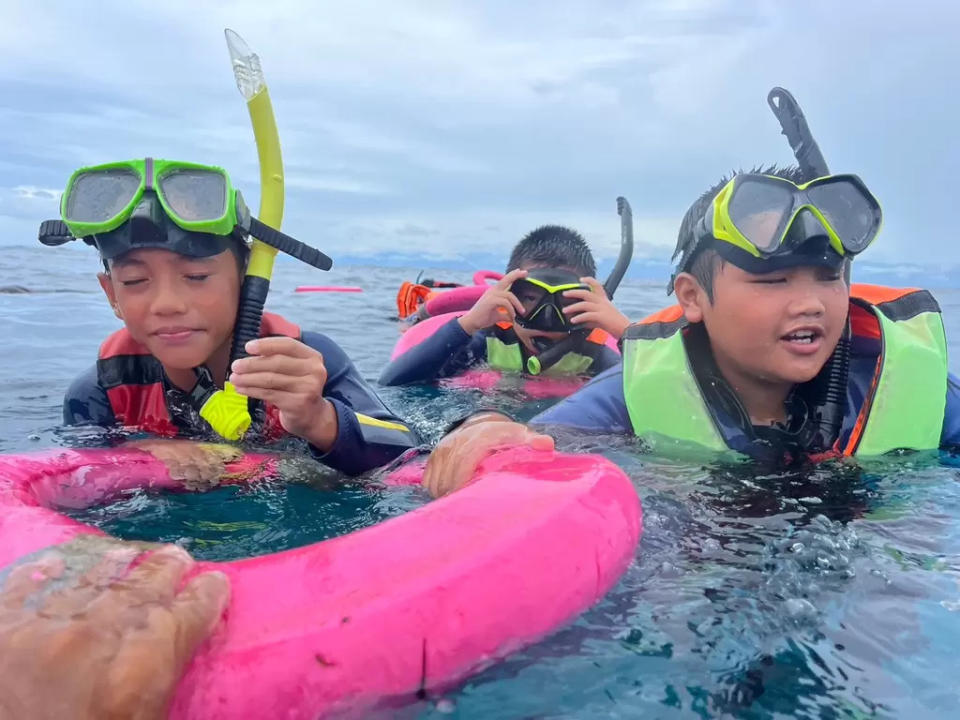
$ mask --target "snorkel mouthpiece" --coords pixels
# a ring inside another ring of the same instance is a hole
[[[252,421],[248,407],[248,400],[246,396],[241,395],[228,380],[224,385],[223,390],[212,393],[202,405],[199,411],[200,416],[225,439],[231,441],[239,441],[249,428]]]

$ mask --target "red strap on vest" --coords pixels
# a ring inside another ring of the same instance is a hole
[[[170,416],[162,383],[158,382],[147,384],[130,382],[109,388],[106,393],[115,417],[119,423],[126,427],[132,427],[161,436],[176,436],[179,431]],[[148,349],[134,339],[125,327],[109,335],[101,346],[99,359],[104,360],[124,356],[143,357],[143,363],[151,357]],[[301,334],[300,327],[277,314],[264,312],[259,336],[285,336],[299,339]],[[263,430],[267,440],[277,439],[285,434],[279,419],[279,411],[271,405],[266,405],[266,426]]]

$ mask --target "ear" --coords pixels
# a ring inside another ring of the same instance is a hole
[[[116,298],[116,294],[111,276],[106,273],[100,272],[97,277],[101,287],[107,298],[117,318],[123,320],[119,305]]]
[[[694,276],[689,273],[685,272],[678,274],[674,282],[674,292],[688,322],[693,323],[702,322],[704,314],[704,307],[709,304],[707,295]]]

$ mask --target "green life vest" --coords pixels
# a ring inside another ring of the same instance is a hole
[[[491,368],[505,372],[518,373],[524,373],[525,363],[519,340],[512,329],[504,331],[498,329],[498,333],[488,335],[486,339],[487,362]],[[543,372],[543,376],[570,376],[583,374],[590,368],[594,361],[594,357],[570,351],[552,366]],[[588,345],[593,343],[588,340]]]
[[[838,450],[845,455],[874,456],[900,449],[927,450],[939,447],[946,399],[948,373],[945,335],[939,306],[934,298],[925,290],[896,290],[879,286],[855,285],[851,287],[851,324],[854,335],[880,337],[882,348],[874,378],[848,442]],[[691,444],[714,451],[729,449],[705,402],[692,369],[683,342],[682,331],[686,324],[678,307],[668,309],[628,328],[624,338],[624,395],[634,433],[659,445],[665,438],[682,445]]]

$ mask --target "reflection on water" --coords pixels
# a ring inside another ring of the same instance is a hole
[[[391,488],[389,492],[354,486],[333,487],[271,480],[244,486],[226,486],[202,493],[157,493],[144,490],[129,491],[105,506],[69,512],[72,517],[117,536],[132,539],[177,543],[201,560],[222,561],[261,555],[302,546],[352,532],[415,508],[427,499],[418,489]]]

